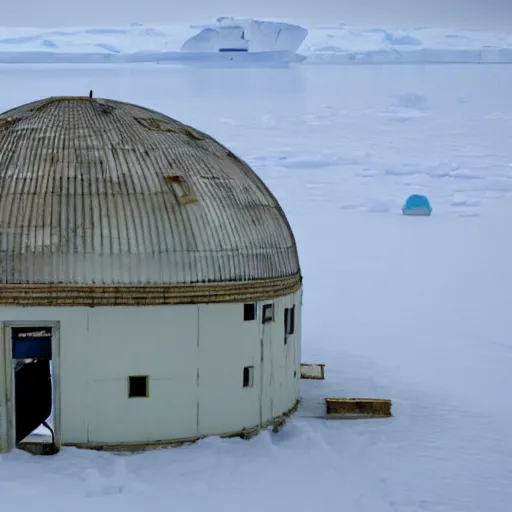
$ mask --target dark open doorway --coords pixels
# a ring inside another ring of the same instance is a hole
[[[52,382],[52,342],[53,334],[52,327],[24,326],[13,326],[11,330],[12,356],[14,375],[14,396],[15,442],[18,447],[33,452],[44,454],[57,453],[54,430],[50,425],[54,408]]]

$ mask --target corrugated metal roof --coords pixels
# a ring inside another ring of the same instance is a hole
[[[26,283],[125,285],[244,281],[292,276],[300,272],[295,241],[286,217],[275,198],[259,178],[246,164],[209,136],[159,113],[134,105],[115,101],[84,98],[61,97],[42,100],[0,114],[0,283]]]

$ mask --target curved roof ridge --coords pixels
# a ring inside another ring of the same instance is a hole
[[[0,114],[0,284],[27,283],[117,285],[162,285],[248,281],[280,278],[300,273],[296,243],[287,219],[277,200],[256,173],[243,161],[209,135],[156,111],[130,103],[100,98],[62,96],[38,100]]]

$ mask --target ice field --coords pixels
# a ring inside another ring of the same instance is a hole
[[[0,456],[0,493],[3,510],[53,512],[123,512],[172,510],[273,511],[282,510],[309,511],[335,509],[353,512],[508,512],[512,498],[512,413],[509,405],[512,386],[512,95],[512,67],[504,65],[293,66],[288,69],[208,69],[170,65],[134,64],[126,65],[1,65],[0,111],[46,96],[88,94],[137,103],[160,111],[207,132],[245,159],[270,187],[283,206],[296,235],[304,278],[303,362],[326,363],[326,381],[302,381],[302,407],[279,434],[265,432],[250,441],[209,439],[190,446],[136,455],[117,455],[66,448],[56,457],[35,457],[19,451]],[[393,399],[393,418],[379,420],[329,421],[316,418],[326,396],[364,396]],[[400,210],[408,194],[426,193],[434,209],[430,218],[403,217]]]

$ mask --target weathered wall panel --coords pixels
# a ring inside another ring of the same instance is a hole
[[[244,321],[243,304],[231,305],[207,305],[199,306],[199,422],[199,431],[201,435],[208,435],[239,430],[244,427],[251,428],[259,424],[260,383],[255,377],[252,387],[243,388],[243,368],[253,366],[255,374],[261,369],[260,357],[260,345],[258,323],[258,317],[252,321]]]
[[[196,411],[197,389],[196,375],[197,361],[197,308],[193,306],[163,307],[150,308],[96,308],[89,310],[88,349],[89,359],[95,358],[89,368],[88,377],[94,388],[89,401],[88,442],[136,442],[142,437],[142,441],[192,436],[196,433]],[[149,376],[149,398],[128,398],[128,379],[130,375]]]
[[[147,307],[42,307],[32,308],[0,307],[0,322],[25,321],[60,321],[62,442],[66,444],[92,444],[141,443],[227,433],[260,425],[262,397],[266,400],[263,422],[290,409],[299,397],[298,377],[300,373],[300,293],[274,300],[275,312],[274,322],[268,324],[262,374],[261,352],[263,329],[261,314],[263,303],[257,303],[257,318],[253,321],[243,321],[243,304],[194,305]],[[129,375],[149,375],[149,398],[127,398],[127,379]],[[296,303],[296,332],[285,347],[283,310]],[[254,366],[254,384],[252,388],[242,388],[243,366]]]

